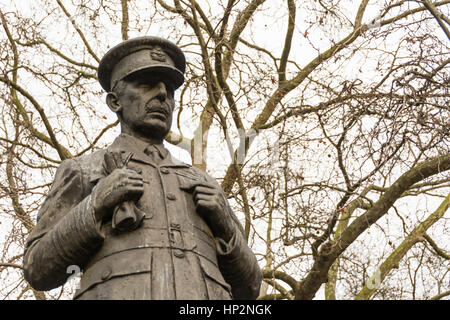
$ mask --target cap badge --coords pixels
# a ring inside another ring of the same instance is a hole
[[[152,59],[153,60],[162,62],[166,62],[166,56],[164,52],[160,49],[158,48],[154,48],[150,50],[150,55]]]

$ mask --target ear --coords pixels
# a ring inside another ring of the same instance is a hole
[[[118,113],[122,110],[122,107],[119,101],[118,95],[114,92],[109,92],[106,97],[106,102],[109,107],[113,112]]]

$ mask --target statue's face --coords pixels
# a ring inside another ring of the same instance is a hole
[[[142,75],[132,76],[125,79],[119,95],[119,102],[122,107],[121,115],[123,124],[135,133],[141,136],[159,140],[163,140],[168,133],[170,129],[172,121],[172,115],[174,107],[174,91],[167,81],[163,81],[161,77],[148,75]]]

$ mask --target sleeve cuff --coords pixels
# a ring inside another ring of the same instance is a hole
[[[51,232],[53,244],[60,256],[62,261],[72,262],[84,260],[94,250],[102,243],[105,237],[101,230],[101,225],[95,219],[89,195],[89,196],[82,201],[65,216]]]
[[[233,250],[235,249],[237,241],[236,240],[236,232],[231,239],[227,242],[221,238],[216,237],[215,240],[216,247],[218,254],[218,255],[223,256],[230,255]]]

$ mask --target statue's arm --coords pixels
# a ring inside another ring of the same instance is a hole
[[[233,220],[235,229],[234,235],[228,242],[216,237],[216,241],[218,256],[219,268],[225,280],[231,285],[232,289],[233,298],[237,300],[253,300],[258,297],[262,280],[262,274],[254,254],[247,244],[242,226],[235,215],[229,205],[226,208]]]
[[[85,191],[87,187],[83,180],[82,168],[77,161],[71,159],[63,162],[58,169],[51,189],[38,214],[38,222],[28,238],[25,248],[24,259],[24,277],[37,290],[49,290],[63,284],[71,274],[66,272],[69,265],[76,265],[82,268],[87,261],[103,242],[104,237],[100,230],[100,225],[96,222],[91,204],[91,196]]]

